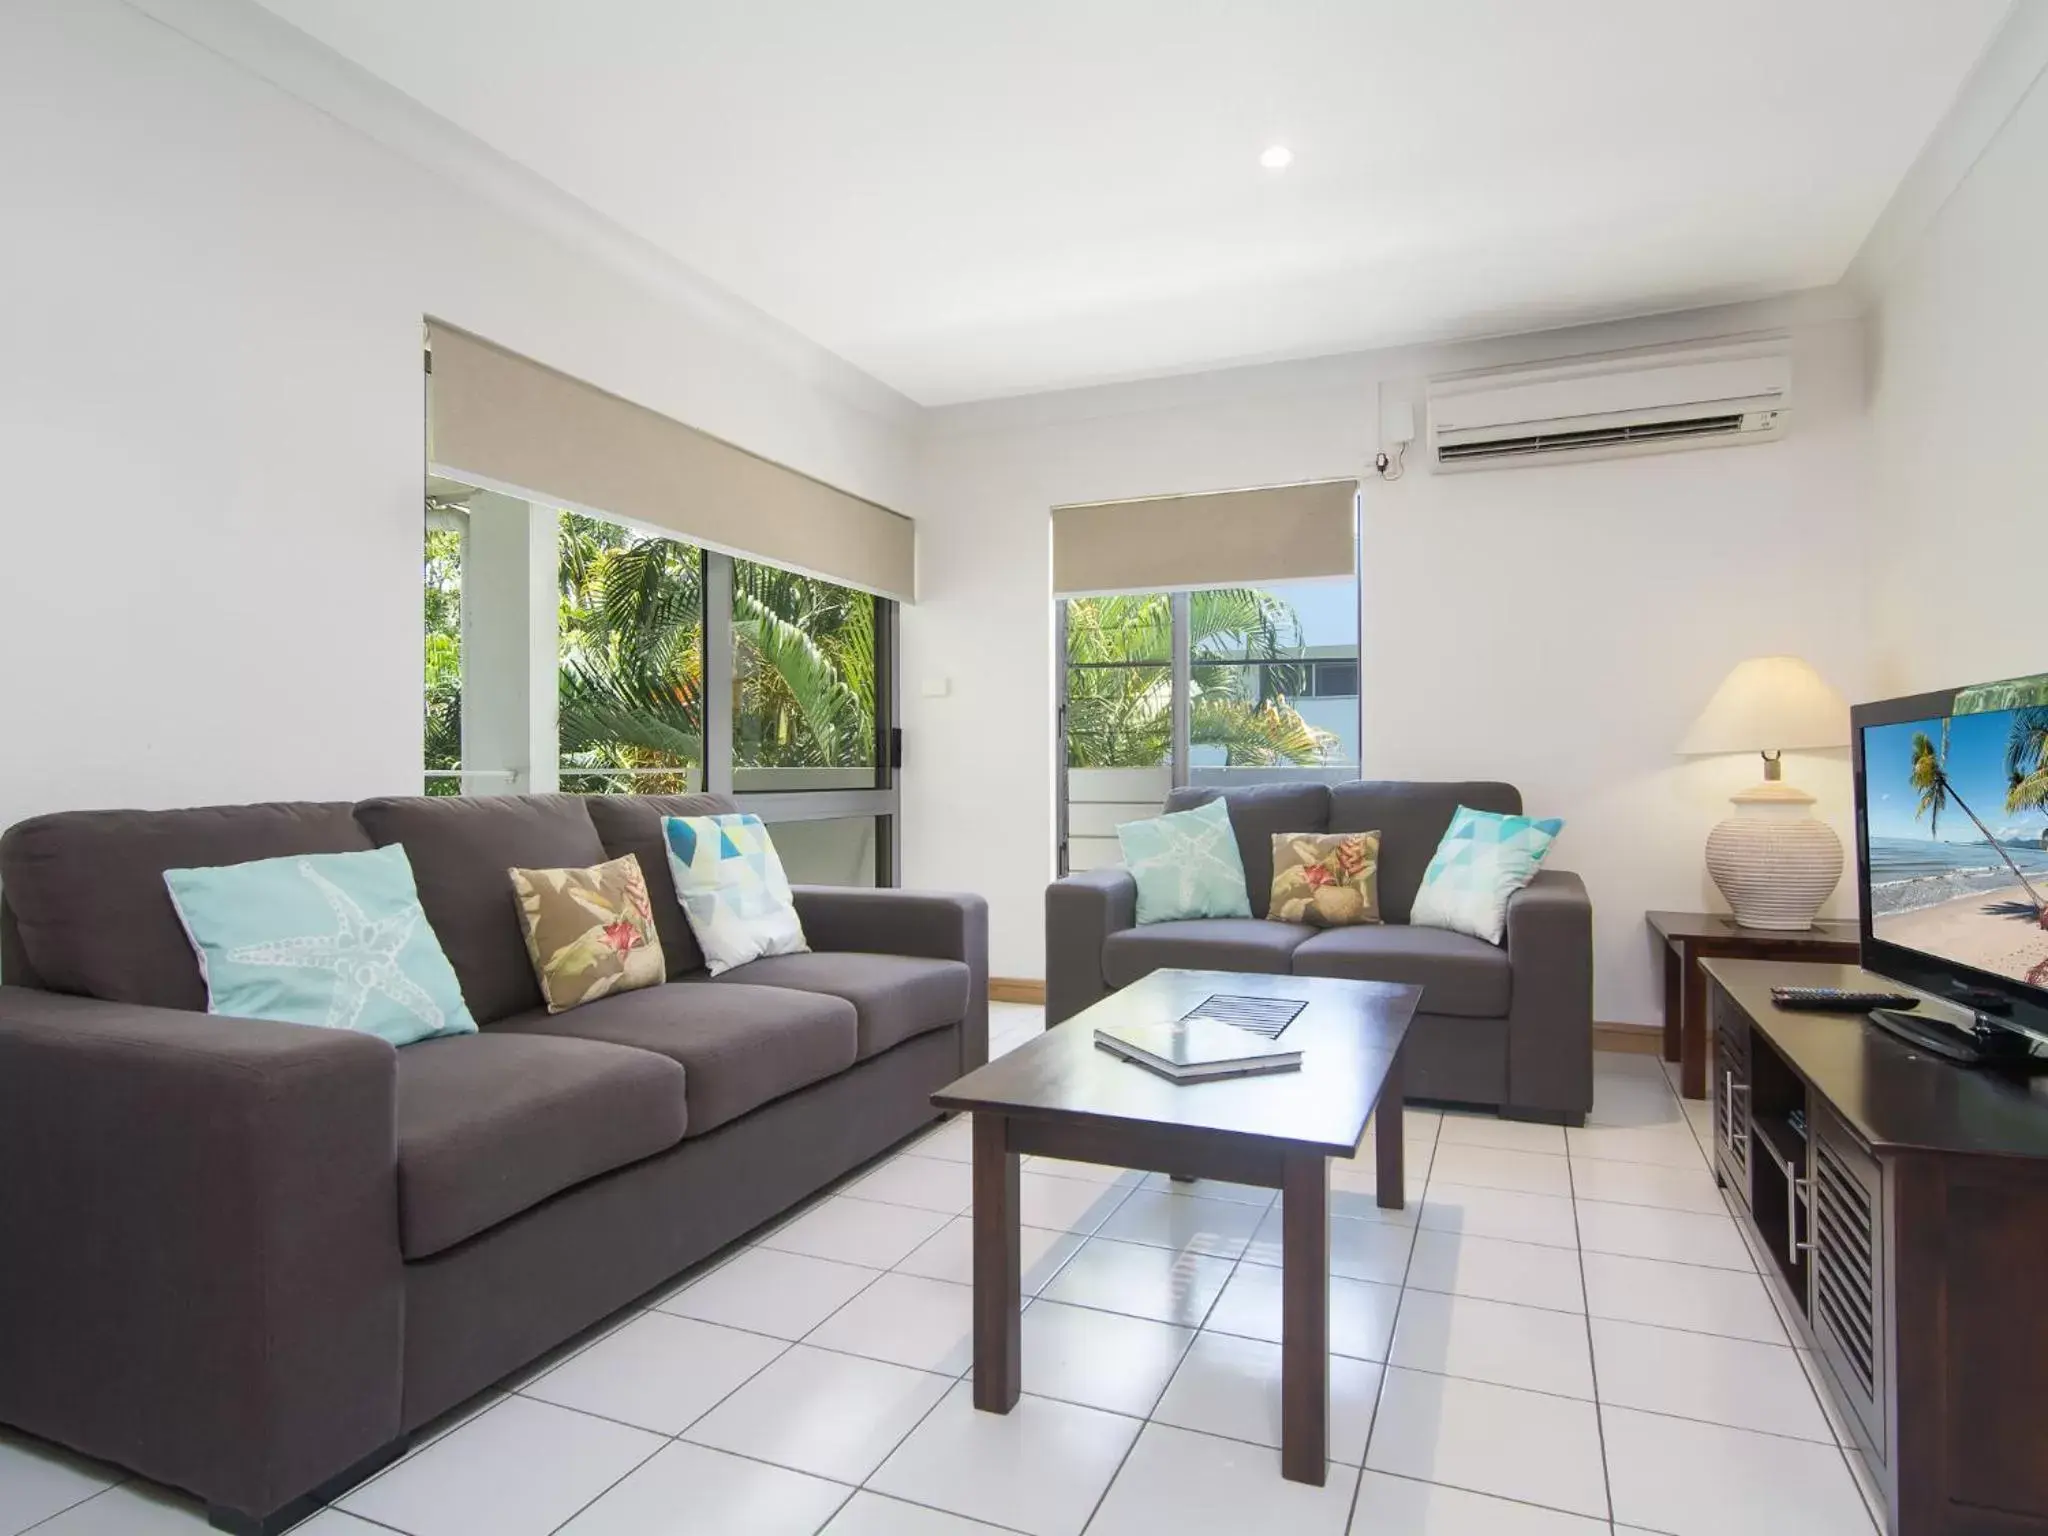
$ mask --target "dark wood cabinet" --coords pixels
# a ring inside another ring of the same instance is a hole
[[[1756,961],[1708,960],[1714,1169],[1792,1306],[1873,1482],[1885,1494],[1891,1536],[2048,1536],[2048,1083],[1962,1069],[1928,1056],[1850,1016],[1784,1012],[1769,1001],[1772,985],[1832,985],[1881,991],[1889,985],[1850,966],[1822,976],[1815,968]]]

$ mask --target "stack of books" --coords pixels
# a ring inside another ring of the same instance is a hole
[[[1298,1069],[1302,1060],[1299,1050],[1289,1050],[1252,1031],[1216,1021],[1201,1018],[1155,1023],[1103,1025],[1093,1031],[1096,1046],[1176,1082],[1194,1082]]]

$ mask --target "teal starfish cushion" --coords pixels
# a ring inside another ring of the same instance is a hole
[[[1117,826],[1117,834],[1126,865],[1136,881],[1136,921],[1139,925],[1190,918],[1251,916],[1245,873],[1226,803],[1219,799],[1194,809]]]
[[[1437,927],[1465,933],[1498,945],[1503,939],[1508,899],[1532,880],[1564,822],[1560,819],[1540,819],[1483,812],[1460,806],[1426,870],[1409,916],[1412,925]]]
[[[374,1034],[398,1047],[436,1036],[476,1032],[455,974],[423,912],[404,848],[395,845],[372,851],[278,857],[222,867],[166,870],[164,877],[176,910],[199,957],[212,1014],[274,1020]]]

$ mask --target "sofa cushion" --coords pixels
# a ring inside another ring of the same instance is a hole
[[[1318,932],[1292,952],[1294,974],[1420,985],[1424,990],[1419,1010],[1433,1014],[1481,1018],[1504,1017],[1509,1011],[1511,967],[1505,950],[1479,939],[1449,930],[1401,925],[1364,925]]]
[[[356,817],[377,845],[403,844],[412,866],[421,903],[459,980],[472,1016],[480,1025],[544,1005],[526,946],[510,868],[582,868],[603,862],[607,855],[579,796],[539,796],[399,797],[366,801],[356,806]]]
[[[1333,832],[1381,831],[1377,887],[1381,917],[1388,924],[1407,924],[1424,873],[1460,805],[1513,816],[1521,813],[1521,796],[1512,784],[1482,781],[1442,782],[1362,781],[1330,786],[1328,829]]]
[[[208,993],[195,955],[162,878],[166,869],[227,865],[286,855],[367,851],[374,846],[346,803],[276,803],[160,811],[119,810],[66,812],[23,820],[0,837],[0,884],[16,928],[16,940],[38,986],[112,1001],[204,1011]]]
[[[914,1036],[956,1024],[966,1017],[970,984],[970,969],[960,961],[869,953],[834,952],[767,957],[744,964],[715,978],[722,985],[736,983],[784,988],[842,998],[853,1004],[857,1017],[857,1059],[866,1059]]]
[[[586,799],[586,809],[610,859],[630,853],[638,858],[647,887],[670,981],[703,970],[706,960],[682,909],[668,861],[662,822],[666,816],[710,816],[737,812],[737,803],[717,793],[668,796],[593,795]]]
[[[1329,829],[1329,790],[1324,784],[1280,784],[1229,788],[1187,786],[1171,790],[1165,807],[1168,812],[1181,812],[1222,798],[1227,804],[1244,869],[1250,913],[1254,919],[1268,916],[1274,869],[1272,839],[1275,833],[1320,833]]]
[[[774,988],[686,981],[610,996],[557,1016],[538,1010],[493,1024],[492,1034],[554,1035],[631,1047],[662,1055],[682,1066],[689,1113],[688,1135],[696,1137],[775,1099],[846,1070],[856,1060],[857,1018],[854,1004],[838,997]]]
[[[430,1040],[397,1052],[396,1124],[401,1251],[408,1260],[426,1257],[475,1235],[569,1187],[676,1145],[686,1130],[685,1071],[662,1056],[589,1041],[496,1033]]]
[[[1308,927],[1254,918],[1170,921],[1111,933],[1102,945],[1103,978],[1113,987],[1126,986],[1157,969],[1178,968],[1290,974],[1293,951],[1316,931]]]

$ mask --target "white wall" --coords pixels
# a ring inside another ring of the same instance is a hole
[[[1872,324],[1872,421],[1876,492],[1870,547],[1870,620],[1877,692],[1892,695],[2048,670],[2048,647],[2039,610],[2048,545],[2048,193],[2048,78],[2039,77],[1889,275]],[[2048,31],[2037,11],[2033,32]]]
[[[1671,748],[1727,669],[1746,656],[1783,651],[1805,656],[1851,698],[1867,693],[1861,548],[1868,485],[1861,324],[1840,294],[1458,348],[1365,355],[953,408],[933,415],[919,501],[924,602],[906,613],[906,868],[911,883],[983,889],[992,901],[992,971],[1042,976],[1042,892],[1053,862],[1052,622],[1048,509],[1054,504],[1366,473],[1361,635],[1367,777],[1499,777],[1518,783],[1532,812],[1568,818],[1554,859],[1586,877],[1596,907],[1598,1017],[1651,1022],[1661,1005],[1644,910],[1720,903],[1703,871],[1702,844],[1730,792],[1757,776],[1755,760],[1679,761]],[[1396,485],[1370,479],[1381,381],[1397,388],[1454,369],[1790,324],[1795,332],[1795,426],[1781,443],[1618,461],[1436,476],[1414,464]],[[1823,796],[1822,813],[1846,831],[1849,775],[1842,755],[1790,765],[1789,777]],[[923,697],[923,682],[950,678],[946,697]],[[1845,885],[1833,910],[1854,909]]]
[[[577,218],[474,145],[442,143],[446,157],[492,171],[474,184],[429,171],[385,142],[437,143],[425,116],[240,0],[148,0],[150,10],[207,38],[206,45],[118,0],[10,0],[0,14],[0,387],[0,721],[0,826],[41,810],[416,791],[421,760],[422,316],[432,314],[860,494],[900,506],[910,499],[912,410],[878,385],[734,304],[605,257],[603,233],[579,239]],[[226,58],[220,49],[261,59],[329,96],[318,109]],[[382,143],[338,118],[380,113]]]

